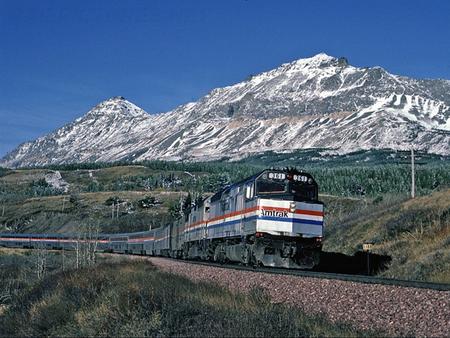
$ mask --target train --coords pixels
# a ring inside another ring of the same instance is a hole
[[[318,185],[311,174],[297,169],[266,169],[239,182],[227,186],[193,206],[190,211],[177,221],[148,231],[116,234],[101,234],[89,238],[66,234],[0,234],[0,245],[8,247],[34,248],[38,246],[50,249],[58,249],[73,250],[80,240],[95,242],[96,250],[105,252],[168,257],[184,259],[212,261],[221,263],[233,262],[251,266],[261,266],[300,269],[313,269],[319,262],[323,239],[324,221],[324,204],[318,199]]]

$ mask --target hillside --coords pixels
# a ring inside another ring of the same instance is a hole
[[[102,232],[122,232],[147,230],[151,227],[157,227],[170,222],[180,215],[180,208],[189,194],[193,201],[200,196],[206,197],[210,193],[218,190],[221,186],[248,176],[259,170],[243,165],[202,164],[186,165],[171,163],[155,162],[144,165],[119,165],[110,164],[87,166],[76,166],[54,169],[34,169],[4,170],[0,175],[0,231],[25,232],[75,232],[88,223],[99,226]]]
[[[70,232],[86,222],[98,223],[104,232],[140,231],[169,222],[179,213],[180,203],[190,193],[192,198],[213,193],[226,184],[238,181],[276,163],[304,168],[314,175],[323,194],[352,197],[381,198],[386,194],[408,197],[410,190],[410,168],[406,163],[408,154],[394,154],[381,152],[339,157],[316,157],[316,154],[300,154],[282,159],[280,154],[266,154],[266,158],[256,158],[250,162],[219,163],[215,162],[201,163],[148,162],[141,165],[113,164],[86,164],[59,166],[37,169],[3,170],[0,174],[0,227],[7,231]],[[416,174],[417,194],[424,195],[450,186],[450,172],[448,162],[440,158],[418,157],[418,167]],[[375,163],[382,158],[385,162],[383,166]]]
[[[450,188],[413,199],[409,199],[390,196],[373,200],[361,199],[346,199],[336,200],[332,198],[328,201],[328,212],[332,215],[327,224],[324,251],[336,251],[350,254],[362,249],[362,244],[366,242],[373,242],[373,252],[391,256],[392,262],[388,269],[381,274],[386,277],[450,283]]]
[[[57,130],[34,141],[24,143],[0,160],[0,166],[14,167],[83,162],[140,161],[152,159],[179,160],[211,160],[226,157],[237,159],[266,151],[290,151],[300,149],[331,149],[339,153],[347,153],[365,149],[389,149],[404,150],[413,148],[431,153],[450,155],[450,80],[419,80],[391,74],[380,67],[353,67],[346,59],[319,54],[309,58],[301,59],[282,65],[275,69],[252,76],[242,82],[226,87],[213,89],[210,93],[197,101],[182,105],[169,112],[154,115],[150,115],[123,97],[113,97],[98,104],[83,116]]]
[[[189,193],[192,201],[199,196],[206,196],[228,183],[237,181],[260,170],[259,166],[251,167],[242,163],[195,163],[149,162],[144,165],[120,165],[106,164],[76,165],[36,169],[4,170],[0,176],[0,231],[15,232],[75,233],[81,231],[85,225],[96,225],[102,233],[143,231],[171,222],[187,207],[186,200]],[[409,201],[410,184],[409,167],[401,162],[375,166],[371,161],[357,163],[355,159],[362,157],[358,153],[353,160],[346,158],[339,160],[354,165],[334,166],[325,166],[320,162],[308,169],[318,181],[326,212],[324,251],[352,254],[359,250],[365,241],[375,242],[374,253],[392,256],[392,265],[383,275],[398,278],[428,280],[449,282],[450,204],[450,172],[448,164],[440,164],[440,159],[431,160],[426,158],[430,163],[419,167],[416,173],[418,198]]]
[[[15,170],[0,178],[0,187],[2,191],[0,202],[4,209],[0,211],[0,226],[5,230],[23,232],[75,232],[88,223],[99,225],[102,232],[122,232],[147,230],[151,227],[157,227],[172,221],[182,198],[187,194],[175,188],[179,183],[176,177],[183,174],[175,171],[167,175],[160,171],[138,166],[123,166],[92,170],[76,170],[56,171],[44,169],[26,170]],[[59,177],[57,184],[50,179],[55,176]]]

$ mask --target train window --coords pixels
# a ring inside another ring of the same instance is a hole
[[[286,185],[285,181],[280,181],[276,180],[266,179],[264,180],[262,179],[257,181],[257,192],[262,194],[267,193],[284,193],[286,190]]]
[[[246,186],[246,199],[252,199],[254,196],[254,185],[252,184]]]
[[[303,200],[307,200],[316,201],[318,197],[318,193],[316,185],[312,184],[303,184],[299,182],[293,182],[291,188],[291,193],[297,197],[298,197]]]

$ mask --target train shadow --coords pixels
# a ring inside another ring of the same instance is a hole
[[[349,274],[375,275],[387,269],[392,259],[390,256],[371,253],[369,255],[369,260],[366,252],[360,251],[357,252],[352,256],[334,252],[321,252],[320,263],[312,271]]]

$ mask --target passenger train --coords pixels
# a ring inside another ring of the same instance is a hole
[[[267,169],[240,182],[227,186],[191,209],[188,215],[174,223],[143,232],[98,235],[95,239],[98,251],[117,253],[171,257],[175,258],[207,260],[218,262],[236,262],[246,265],[309,269],[318,264],[322,244],[324,220],[324,205],[318,199],[318,186],[311,174],[293,169],[285,170],[277,170]],[[73,250],[77,242],[76,236],[60,234],[55,235],[43,234],[0,234],[0,245],[11,247],[34,248],[39,245],[51,249]]]

